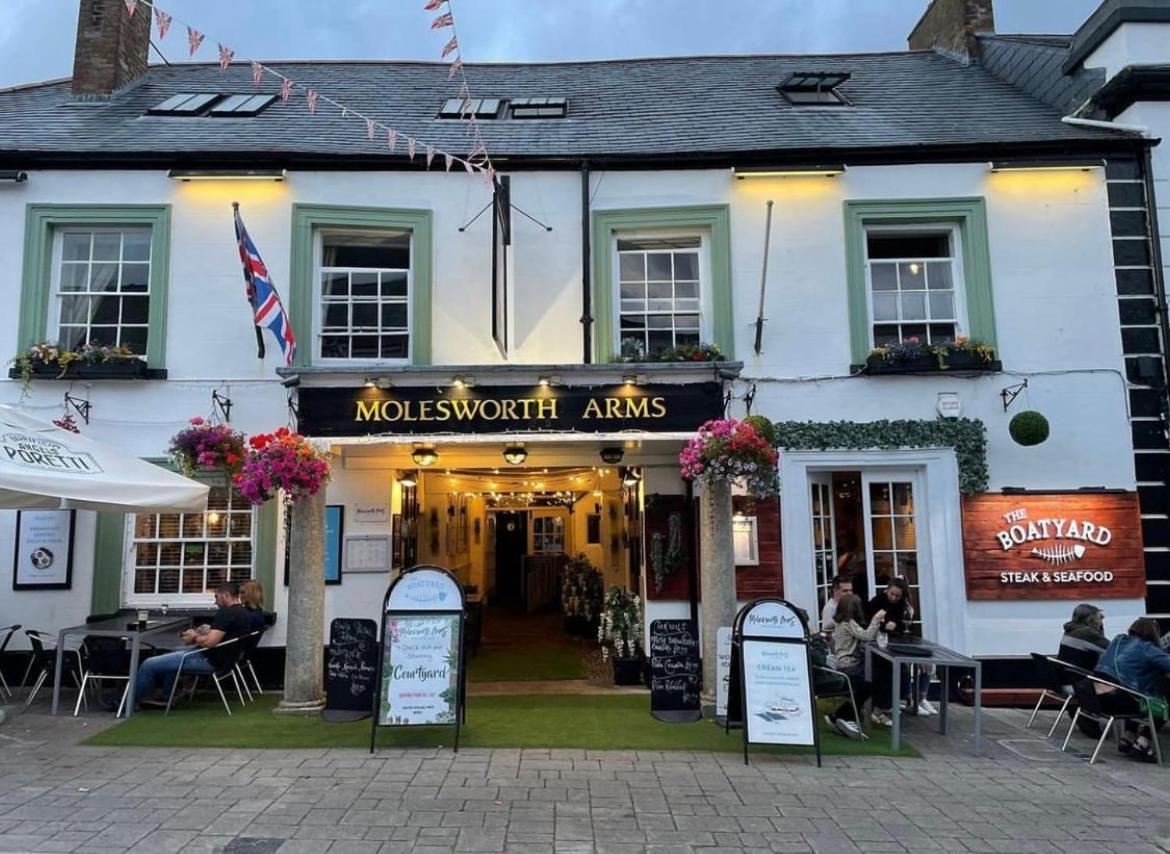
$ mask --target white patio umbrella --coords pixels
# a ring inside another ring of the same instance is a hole
[[[114,448],[31,417],[15,407],[0,404],[0,509],[77,509],[121,512],[204,511],[209,487]]]

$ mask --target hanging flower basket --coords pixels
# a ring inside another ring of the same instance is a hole
[[[710,479],[739,483],[752,497],[763,498],[778,494],[777,451],[752,423],[730,419],[708,421],[701,426],[697,437],[687,442],[679,456],[682,477],[700,484]]]
[[[254,505],[263,504],[283,491],[290,502],[295,502],[304,497],[313,495],[328,482],[330,475],[329,453],[315,445],[311,440],[286,428],[280,428],[275,433],[254,435],[249,441],[249,449],[240,471],[233,480],[244,498]]]
[[[182,474],[190,477],[198,472],[221,471],[233,479],[240,471],[246,456],[246,436],[225,424],[216,424],[199,417],[189,419],[188,426],[172,437],[168,451]]]

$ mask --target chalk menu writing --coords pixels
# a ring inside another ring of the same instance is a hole
[[[663,720],[693,720],[697,716],[700,705],[699,689],[701,673],[697,632],[691,620],[656,620],[650,624],[651,713]]]
[[[365,619],[335,618],[331,623],[328,655],[326,665],[326,709],[372,713],[377,668],[378,630],[376,621]]]

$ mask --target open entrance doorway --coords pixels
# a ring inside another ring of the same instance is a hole
[[[458,577],[474,610],[472,630],[478,639],[468,664],[469,679],[474,682],[510,682],[584,679],[590,676],[590,658],[599,653],[595,629],[604,591],[614,586],[640,593],[642,469],[632,466],[521,466],[426,468],[411,478],[415,483],[414,548],[420,562],[446,567]],[[596,595],[584,625],[566,612],[566,590],[573,590],[573,579],[582,572],[597,573],[591,589]]]

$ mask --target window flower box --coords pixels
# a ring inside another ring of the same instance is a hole
[[[937,345],[923,345],[914,337],[898,344],[874,348],[860,369],[868,375],[921,374],[934,374],[943,372],[992,373],[1002,371],[1002,365],[991,346],[984,343],[960,337],[955,342]]]
[[[158,378],[159,371],[150,369],[144,360],[133,358],[94,364],[80,363],[69,363],[63,368],[57,363],[34,362],[30,365],[28,373],[30,379],[102,379],[125,380]],[[24,376],[20,367],[12,367],[9,372],[10,379],[20,379]]]

